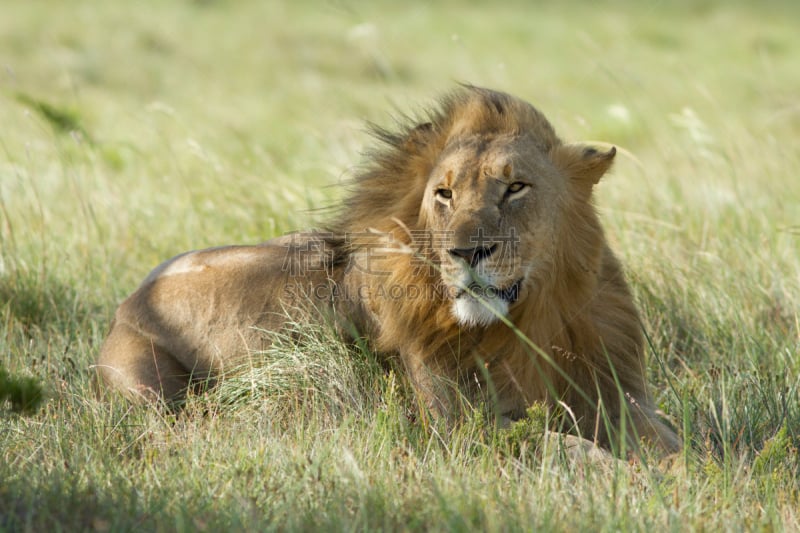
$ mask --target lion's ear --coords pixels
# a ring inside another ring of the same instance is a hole
[[[433,128],[433,123],[427,122],[418,125],[412,129],[411,129],[406,138],[405,143],[405,147],[408,152],[415,153],[428,144]]]
[[[592,147],[580,144],[560,145],[554,150],[553,162],[566,173],[570,181],[589,191],[611,167],[616,154],[616,148],[612,147],[604,152]]]

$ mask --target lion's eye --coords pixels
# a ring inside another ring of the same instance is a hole
[[[437,188],[435,192],[436,196],[443,199],[451,199],[452,197],[452,190],[445,188]]]
[[[528,186],[526,183],[520,182],[514,182],[508,186],[507,191],[508,194],[513,194],[519,192]]]

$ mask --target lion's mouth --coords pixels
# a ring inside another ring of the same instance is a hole
[[[520,292],[521,284],[524,279],[520,278],[513,284],[509,287],[504,290],[501,297],[509,303],[513,303],[517,301]]]
[[[496,287],[491,285],[485,286],[474,281],[468,286],[459,290],[455,295],[456,299],[460,298],[465,295],[477,298],[488,299],[500,299],[505,301],[510,304],[515,302],[518,299],[523,279],[521,278],[511,285],[505,288]]]

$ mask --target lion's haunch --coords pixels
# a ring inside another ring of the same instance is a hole
[[[562,402],[575,415],[580,433],[609,447],[620,437],[635,447],[642,437],[669,451],[680,448],[675,434],[658,417],[647,388],[639,318],[619,264],[609,247],[591,203],[592,188],[611,166],[616,151],[562,143],[543,115],[528,103],[504,93],[468,86],[443,98],[425,122],[396,131],[374,130],[378,145],[356,176],[339,212],[324,231],[291,234],[256,246],[233,246],[185,253],[157,267],[134,293],[119,306],[97,365],[105,381],[131,398],[179,400],[195,381],[213,381],[269,344],[288,321],[321,321],[333,318],[344,336],[355,331],[368,338],[374,351],[401,359],[418,395],[432,416],[456,422],[463,402],[491,390],[491,403],[500,415],[516,419],[533,401]]]

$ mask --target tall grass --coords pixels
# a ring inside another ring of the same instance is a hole
[[[46,401],[35,413],[15,413],[10,402],[0,403],[0,530],[434,529],[441,530],[797,529],[800,522],[800,229],[800,153],[794,141],[800,134],[797,6],[791,2],[561,2],[553,4],[454,2],[436,4],[251,2],[13,2],[0,19],[0,304],[0,371],[19,384],[30,378],[43,387]],[[508,431],[494,429],[480,409],[450,435],[421,421],[401,374],[380,367],[369,353],[348,348],[325,331],[303,328],[259,357],[262,361],[204,394],[192,396],[180,416],[156,407],[135,407],[97,392],[91,369],[114,307],[159,261],[187,249],[233,242],[257,242],[290,230],[315,225],[341,194],[337,186],[359,159],[365,119],[391,124],[391,111],[419,108],[458,80],[510,91],[539,105],[565,139],[610,141],[621,149],[616,168],[598,187],[597,201],[609,238],[626,265],[650,342],[649,374],[659,404],[681,430],[686,448],[673,464],[576,461],[543,451],[541,414]]]

